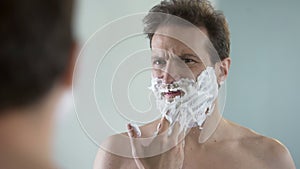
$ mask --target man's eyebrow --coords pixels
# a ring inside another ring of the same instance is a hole
[[[151,54],[151,57],[155,57],[153,58],[158,57],[163,57],[159,54]]]
[[[151,59],[158,59],[163,58],[157,55],[151,55]]]
[[[194,58],[199,59],[199,57],[193,54],[187,53],[185,53],[180,55],[177,57],[184,58]]]
[[[151,57],[153,59],[159,59],[167,57],[166,55],[157,53],[156,54],[152,54]]]

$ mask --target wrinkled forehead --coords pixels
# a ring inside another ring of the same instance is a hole
[[[156,34],[160,34],[172,37],[182,41],[188,40],[187,41],[198,39],[199,42],[199,38],[200,39],[204,40],[208,38],[208,34],[207,29],[203,26],[199,26],[199,27],[187,25],[173,24],[163,24],[159,26],[154,33]]]
[[[169,25],[163,25],[158,27],[154,34],[152,38],[152,42],[151,44],[153,52],[158,53],[156,52],[162,53],[164,52],[170,54],[179,55],[183,53],[189,53],[199,57],[203,60],[208,59],[209,54],[210,42],[207,31],[205,27],[196,27],[181,25],[176,25],[173,24]]]

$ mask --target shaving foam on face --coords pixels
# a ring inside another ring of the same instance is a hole
[[[186,129],[197,126],[201,129],[203,124],[208,116],[213,112],[214,108],[214,102],[217,97],[218,93],[218,85],[216,76],[215,71],[213,67],[208,67],[198,76],[196,81],[192,79],[183,78],[171,84],[165,84],[162,79],[156,78],[152,78],[152,84],[150,88],[153,92],[156,98],[157,106],[162,115],[169,121],[170,125],[174,125],[174,122],[179,122],[182,129]],[[170,99],[164,98],[164,92],[171,92],[174,91],[181,91],[182,95]]]

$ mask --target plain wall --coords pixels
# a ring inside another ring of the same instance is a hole
[[[300,36],[299,32],[300,28],[299,12],[300,1],[294,0],[281,1],[277,0],[270,1],[264,0],[241,1],[233,0],[221,0],[219,4],[220,9],[224,11],[230,25],[232,45],[231,56],[233,60],[228,82],[227,101],[224,116],[229,119],[252,129],[264,135],[278,139],[288,147],[294,159],[296,166],[300,167],[300,149],[298,144],[300,140],[298,129],[300,129],[299,118],[300,109],[298,105],[300,98],[299,84],[300,86],[299,66],[300,56],[298,50],[300,46]]]

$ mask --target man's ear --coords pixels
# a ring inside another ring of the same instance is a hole
[[[72,42],[72,43],[68,59],[68,63],[65,73],[63,81],[64,85],[68,88],[72,86],[73,77],[74,69],[77,57],[77,52],[78,46],[76,42]]]
[[[218,84],[220,85],[226,80],[229,73],[229,71],[231,63],[231,58],[228,57],[226,58],[221,61],[217,63],[216,63],[215,67],[217,78]]]

